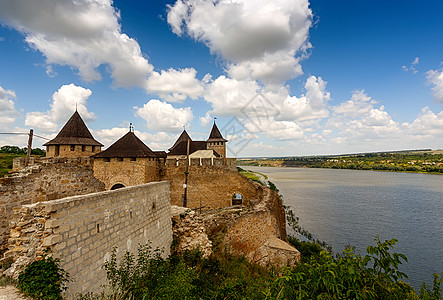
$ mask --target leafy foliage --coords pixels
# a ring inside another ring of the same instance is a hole
[[[62,299],[62,292],[67,289],[65,285],[69,280],[69,274],[59,267],[60,260],[52,257],[44,257],[42,260],[36,261],[28,265],[18,278],[18,288],[22,293],[35,299],[56,300]]]
[[[397,241],[391,240],[382,242],[376,237],[376,245],[368,247],[368,255],[362,256],[355,254],[353,247],[348,247],[340,254],[335,256],[330,252],[324,251],[316,252],[322,247],[316,248],[315,253],[293,268],[286,268],[275,273],[248,262],[245,258],[220,253],[216,253],[207,259],[203,259],[199,251],[184,252],[181,256],[173,255],[165,259],[161,258],[158,251],[152,249],[148,246],[139,246],[137,256],[125,253],[118,264],[115,249],[104,268],[112,291],[111,295],[79,295],[81,300],[102,299],[301,299],[419,299],[434,300],[441,299],[441,277],[434,275],[434,285],[432,289],[424,284],[420,290],[420,294],[415,293],[411,286],[399,280],[406,275],[398,271],[398,266],[406,259],[403,255],[389,252]]]
[[[382,242],[376,237],[376,246],[368,246],[368,255],[362,257],[355,254],[353,248],[347,247],[341,254],[334,257],[331,253],[323,251],[317,256],[313,256],[305,262],[299,264],[292,269],[288,269],[274,281],[273,292],[277,299],[441,299],[441,288],[434,283],[434,291],[429,291],[427,287],[423,287],[423,295],[431,295],[430,298],[426,298],[416,294],[412,287],[398,279],[406,276],[398,270],[401,260],[406,259],[403,255],[389,252],[397,240],[389,240]]]

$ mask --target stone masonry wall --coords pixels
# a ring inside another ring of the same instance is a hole
[[[112,158],[108,161],[103,158],[98,158],[94,160],[94,176],[105,183],[106,189],[109,190],[114,184],[122,184],[125,186],[132,186],[160,180],[160,171],[159,167],[162,163],[156,158],[132,158],[136,160],[131,160],[131,158],[121,158],[121,161],[117,158]]]
[[[76,293],[99,292],[102,285],[106,283],[105,272],[102,267],[105,261],[109,259],[113,247],[117,247],[117,258],[127,251],[136,252],[139,243],[143,245],[151,242],[152,248],[164,249],[163,256],[169,255],[170,247],[172,240],[172,231],[169,189],[169,182],[163,181],[86,195],[70,197],[53,201],[41,202],[16,208],[11,224],[11,237],[9,241],[9,250],[4,256],[13,257],[17,260],[5,274],[17,274],[19,265],[23,265],[30,262],[39,257],[44,249],[49,247],[55,256],[62,259],[61,267],[66,270],[74,281],[69,283],[66,298],[73,299]]]
[[[201,205],[208,209],[226,207],[232,205],[232,196],[236,193],[241,193],[244,205],[250,205],[250,202],[261,198],[263,192],[259,186],[253,184],[246,178],[238,174],[235,164],[235,159],[200,159],[196,159],[190,159],[190,165],[188,169],[189,174],[188,178],[187,201],[189,208],[197,208]],[[170,181],[171,185],[171,204],[174,205],[182,206],[183,185],[185,181],[186,158],[183,160],[167,159],[166,164],[166,174],[164,178]]]
[[[13,208],[25,204],[31,204],[36,202],[53,200],[75,195],[81,195],[105,190],[104,189],[104,184],[93,176],[92,165],[92,160],[88,158],[78,158],[74,159],[64,158],[38,159],[32,158],[28,167],[14,174],[10,177],[0,178],[0,243],[3,244],[7,239],[9,235],[9,221]],[[16,159],[14,165],[16,170],[24,165],[24,159]]]

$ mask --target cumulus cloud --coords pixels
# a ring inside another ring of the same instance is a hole
[[[234,116],[241,114],[244,110],[243,109],[248,107],[251,108],[257,104],[253,100],[260,88],[257,82],[252,80],[236,80],[222,75],[207,85],[204,95],[204,99],[211,104],[213,108],[212,113],[216,115],[225,116],[233,115]]]
[[[146,85],[146,89],[150,92],[156,93],[162,98],[171,102],[182,102],[188,97],[196,99],[203,94],[203,85],[196,77],[197,71],[193,68],[186,68],[180,70],[170,69],[167,71],[163,70],[159,73],[157,72],[153,72],[148,79]]]
[[[305,121],[325,118],[329,116],[329,110],[327,104],[330,99],[330,93],[326,91],[326,82],[320,77],[310,76],[306,81],[305,86],[306,94],[302,95],[299,97],[293,96],[289,96],[287,89],[282,90],[284,97],[283,103],[280,104],[279,109],[280,113],[278,117],[279,120],[288,120]],[[272,97],[270,94],[268,97]]]
[[[312,22],[312,13],[310,9],[308,0],[300,0],[296,1],[280,0],[273,1],[259,0],[216,1],[210,0],[179,0],[169,7],[167,20],[175,34],[180,35],[186,34],[195,40],[205,43],[213,53],[218,54],[229,62],[228,71],[233,77],[238,78],[244,77],[246,73],[254,79],[259,79],[267,83],[280,82],[301,74],[299,59],[303,57],[306,50],[311,47],[308,41],[309,32]]]
[[[205,126],[203,127],[207,127],[210,123],[212,120],[212,118],[209,112],[207,112],[204,117],[199,117],[199,121],[200,125]]]
[[[283,141],[298,139],[302,139],[305,135],[301,126],[295,122],[287,121],[278,121],[271,119],[261,119],[259,127],[257,122],[247,122],[245,126],[247,130],[253,133],[264,133],[268,137]]]
[[[45,56],[47,65],[57,64],[69,66],[77,70],[82,78],[86,81],[100,80],[101,76],[97,68],[104,63],[110,67],[111,75],[117,86],[137,86],[144,87],[147,76],[153,69],[146,58],[142,55],[139,44],[133,39],[121,32],[120,17],[119,13],[112,5],[112,0],[82,0],[70,1],[66,0],[58,1],[35,0],[31,1],[24,0],[0,1],[0,18],[4,24],[8,25],[22,32],[25,36],[26,42],[33,48],[41,52]],[[51,67],[48,74],[54,74]]]
[[[174,135],[169,134],[165,132],[158,132],[153,134],[151,133],[135,130],[135,135],[139,138],[154,151],[161,151],[169,148],[174,142],[176,138]],[[103,129],[99,130],[91,130],[92,134],[101,142],[105,145],[106,148],[110,146],[128,132],[128,127],[114,127],[112,128]]]
[[[429,83],[433,85],[432,89],[434,98],[437,102],[443,103],[443,70],[431,70],[426,73],[427,77]]]
[[[400,133],[399,124],[393,120],[389,113],[384,110],[384,106],[375,107],[376,102],[363,91],[363,90],[353,92],[351,99],[332,108],[334,115],[328,119],[327,124],[325,129],[332,130],[336,130],[340,133],[337,136],[351,138],[357,140],[358,138],[369,139],[387,139],[392,137],[392,136]]]
[[[443,111],[437,114],[436,114],[429,109],[429,107],[424,107],[421,112],[418,116],[414,121],[410,123],[405,123],[401,125],[406,129],[408,134],[412,135],[421,136],[427,136],[433,139],[442,140],[443,136]],[[438,138],[440,135],[442,138]]]
[[[144,119],[147,123],[148,129],[153,130],[163,131],[170,132],[178,132],[182,130],[183,126],[187,126],[191,122],[193,118],[193,114],[190,107],[180,108],[174,108],[172,105],[160,100],[152,99],[141,107],[135,107],[135,114],[140,117]]]
[[[0,128],[4,129],[8,127],[13,124],[15,120],[18,115],[18,113],[15,108],[14,99],[15,101],[16,96],[15,92],[11,90],[6,90],[2,87],[0,85]]]
[[[51,109],[45,112],[30,112],[26,114],[25,125],[35,128],[37,128],[45,132],[57,132],[60,123],[66,122],[76,109],[80,114],[85,122],[95,119],[94,113],[88,111],[87,106],[87,101],[92,93],[92,91],[79,86],[72,84],[64,85],[56,92],[52,96],[52,101],[50,105]]]

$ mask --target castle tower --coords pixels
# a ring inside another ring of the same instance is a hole
[[[77,111],[74,112],[74,113],[55,138],[43,145],[46,146],[46,157],[88,157],[101,151],[102,144],[95,140]]]
[[[215,122],[215,120],[210,134],[208,139],[206,141],[206,146],[208,150],[213,150],[217,152],[221,157],[226,158],[226,144],[227,140],[223,138]]]
[[[160,180],[160,173],[165,163],[166,155],[165,151],[153,151],[136,136],[134,132],[130,131],[105,150],[99,153],[94,156],[94,176],[105,183],[106,189],[114,189],[127,186],[137,185]]]

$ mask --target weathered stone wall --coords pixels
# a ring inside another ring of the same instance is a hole
[[[101,151],[101,147],[99,146],[74,145],[47,145],[46,156],[47,158],[58,157],[76,158],[77,157],[87,157],[95,154]],[[58,154],[57,151],[57,146],[58,148]]]
[[[42,254],[43,249],[50,247],[55,256],[62,259],[61,267],[66,270],[74,281],[68,284],[67,298],[72,299],[76,293],[97,292],[101,290],[101,285],[106,283],[105,272],[102,267],[105,261],[110,258],[110,254],[113,248],[117,246],[117,257],[121,256],[126,251],[136,252],[139,243],[143,245],[151,242],[152,248],[164,249],[163,256],[169,255],[170,247],[172,240],[172,231],[169,189],[169,182],[163,181],[86,195],[71,197],[53,201],[42,202],[31,205],[25,205],[20,208],[16,208],[11,224],[11,237],[9,241],[9,250],[5,256],[13,256],[17,261],[6,273],[17,272],[17,263],[24,264],[32,261]]]
[[[232,197],[235,193],[239,193],[243,196],[243,205],[250,205],[250,202],[261,198],[263,192],[261,188],[257,185],[252,184],[247,178],[238,174],[235,163],[235,159],[207,158],[197,159],[190,159],[190,164],[188,170],[187,207],[192,208],[200,207],[200,204],[207,209],[226,207],[232,205]],[[183,185],[185,181],[186,159],[183,160],[167,159],[165,178],[171,182],[171,204],[174,205],[182,206]]]
[[[73,159],[67,158],[36,159],[32,158],[28,167],[14,174],[10,177],[0,178],[0,241],[1,245],[9,237],[9,221],[13,208],[25,204],[31,204],[36,202],[53,200],[75,195],[81,195],[105,190],[104,189],[104,184],[93,176],[92,161],[90,158],[77,158]],[[14,164],[17,170],[24,165],[24,159],[15,159]]]
[[[212,210],[203,210],[201,214],[182,207],[172,206],[172,211],[174,223],[174,235],[177,241],[175,251],[179,252],[199,248],[206,257],[215,249],[228,252],[234,255],[244,256],[250,261],[266,267],[275,267],[292,266],[300,260],[300,255],[299,251],[287,243],[284,219],[281,221],[282,203],[278,195],[267,187],[261,186],[263,190],[263,197],[259,199],[249,207],[235,206]]]
[[[164,164],[163,159],[151,158],[110,158],[109,161],[104,158],[94,159],[94,176],[97,177],[100,181],[104,182],[107,190],[116,184],[122,184],[125,186],[132,186],[160,180],[161,171]]]

